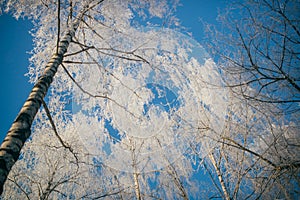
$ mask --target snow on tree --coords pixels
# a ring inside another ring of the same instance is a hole
[[[218,64],[222,69],[223,76],[233,100],[229,107],[226,129],[221,140],[224,146],[219,156],[219,167],[227,174],[233,173],[236,180],[247,180],[253,184],[253,193],[248,196],[244,194],[240,197],[257,198],[279,198],[292,199],[299,195],[299,156],[294,152],[299,152],[299,134],[295,134],[299,128],[299,58],[298,54],[299,50],[299,11],[300,6],[299,1],[280,1],[270,0],[254,1],[246,1],[234,2],[223,12],[219,14],[222,30],[217,30],[208,25],[210,36],[209,44]],[[241,182],[237,181],[237,185],[232,190],[231,198],[239,198],[237,189]],[[233,152],[233,148],[237,156],[228,162],[228,152]],[[230,191],[231,184],[229,182],[226,190]],[[222,160],[226,160],[227,166],[222,165]],[[236,163],[234,167],[228,166]]]
[[[275,197],[293,198],[294,193],[283,187],[287,185],[295,191],[299,188],[297,184],[299,160],[297,153],[299,142],[296,122],[292,121],[287,125],[282,123],[282,115],[275,117],[272,105],[250,101],[244,94],[237,96],[235,89],[226,84],[236,80],[236,76],[232,77],[220,70],[198,42],[173,29],[181,30],[173,13],[176,9],[177,1],[108,0],[70,1],[5,1],[6,10],[14,13],[16,17],[27,17],[33,20],[36,26],[33,32],[35,47],[32,54],[28,75],[32,83],[39,83],[49,73],[44,71],[46,64],[51,72],[46,86],[35,86],[33,92],[39,87],[42,93],[37,100],[32,93],[28,101],[35,103],[34,112],[25,111],[25,115],[30,117],[26,127],[26,136],[20,141],[14,124],[5,141],[7,147],[1,146],[3,182],[14,161],[18,160],[9,173],[4,189],[3,198],[30,199],[182,199],[200,198],[249,199]],[[4,153],[10,153],[12,148],[14,153],[13,161],[6,163],[8,157]],[[246,91],[260,91],[250,84]],[[29,129],[34,117],[31,137]],[[31,107],[25,102],[25,110]],[[43,108],[37,112],[42,103]]]

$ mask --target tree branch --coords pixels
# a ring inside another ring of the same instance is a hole
[[[52,118],[49,110],[47,106],[47,105],[44,100],[42,100],[42,104],[44,108],[51,125],[54,132],[59,141],[62,145],[64,147],[70,151],[76,160],[78,164],[78,158],[72,147],[67,143],[63,141],[63,140],[58,133],[58,132],[56,128],[55,124]]]

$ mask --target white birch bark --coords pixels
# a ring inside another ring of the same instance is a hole
[[[140,190],[138,177],[138,173],[135,172],[134,175],[134,182],[135,192],[137,200],[141,200],[141,195]]]
[[[230,197],[227,190],[225,185],[224,182],[222,175],[218,166],[217,165],[216,161],[213,155],[214,154],[209,154],[209,157],[216,171],[219,181],[221,185],[222,190],[224,194],[224,196],[226,200],[230,200]]]

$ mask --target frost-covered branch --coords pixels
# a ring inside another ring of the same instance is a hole
[[[208,28],[213,38],[212,52],[219,56],[220,64],[227,75],[224,77],[227,83],[235,93],[251,101],[272,104],[281,110],[283,114],[289,111],[294,112],[298,112],[297,104],[300,100],[300,81],[298,64],[299,60],[298,49],[300,38],[298,27],[299,16],[295,15],[294,9],[299,8],[299,2],[293,1],[286,1],[267,0],[263,1],[243,1],[232,5],[225,14],[220,14],[219,19],[226,29],[222,33]]]
[[[73,155],[77,162],[78,162],[78,158],[76,154],[71,146],[72,145],[70,145],[64,141],[63,140],[60,136],[57,130],[54,122],[51,116],[51,114],[45,101],[42,98],[42,104],[44,108],[51,125],[55,134],[55,136],[56,136],[63,147],[69,150],[72,155]]]

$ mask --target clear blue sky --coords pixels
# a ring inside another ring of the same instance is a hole
[[[0,121],[0,140],[2,141],[5,135],[27,97],[32,87],[32,85],[28,83],[28,78],[23,75],[27,72],[27,68],[29,64],[28,60],[30,56],[28,53],[32,48],[32,39],[29,33],[30,29],[34,26],[27,20],[19,19],[18,21],[7,14],[0,15],[0,66],[1,70],[0,77]],[[225,0],[185,0],[181,1],[182,6],[178,8],[177,16],[181,21],[183,26],[186,27],[189,32],[191,32],[194,38],[201,43],[204,35],[203,28],[200,22],[200,18],[207,22],[215,24],[217,15],[219,9],[223,9],[225,5]]]

